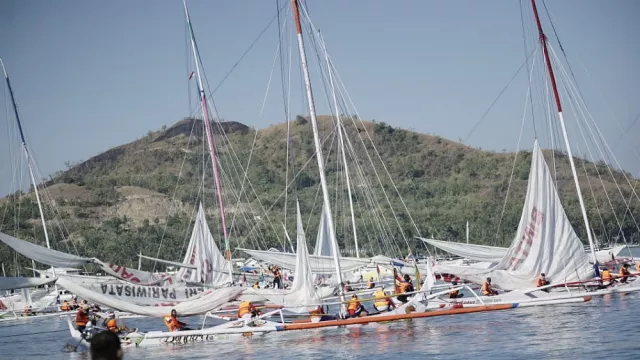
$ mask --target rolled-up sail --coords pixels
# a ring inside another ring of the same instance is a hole
[[[460,243],[416,237],[424,242],[448,253],[472,260],[478,261],[495,262],[499,262],[507,252],[508,248],[473,244]]]
[[[58,285],[66,289],[77,296],[113,309],[129,312],[136,314],[154,317],[160,317],[168,315],[171,309],[175,309],[180,316],[186,316],[203,314],[209,311],[216,310],[238,296],[244,289],[240,287],[230,287],[215,289],[208,289],[198,294],[183,301],[177,301],[170,298],[166,301],[158,301],[153,303],[153,305],[139,305],[128,299],[103,293],[79,284],[69,279],[62,277],[57,282]],[[121,293],[125,292],[124,286]],[[150,287],[145,287],[148,292]]]

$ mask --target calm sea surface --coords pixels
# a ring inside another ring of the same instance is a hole
[[[262,336],[179,346],[161,346],[149,348],[133,348],[126,351],[124,359],[258,359],[263,360],[288,358],[311,359],[411,359],[416,358],[449,359],[485,358],[498,359],[600,359],[605,358],[640,359],[640,342],[637,335],[640,322],[640,293],[624,296],[611,296],[596,298],[589,303],[536,307],[494,312],[439,317],[344,329],[321,329],[302,331],[273,333]],[[66,353],[63,349],[66,343],[76,343],[70,338],[65,320],[54,318],[0,325],[0,359],[90,359],[88,353],[82,349],[75,353]],[[131,319],[124,322],[129,326],[156,330],[163,328],[161,319]],[[190,324],[197,324],[197,318],[188,319]]]

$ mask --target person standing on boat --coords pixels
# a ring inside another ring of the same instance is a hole
[[[609,286],[613,284],[613,277],[609,269],[607,268],[605,268],[601,270],[601,276],[602,285],[605,286]]]
[[[404,304],[408,302],[408,295],[405,293],[410,293],[415,291],[412,281],[409,275],[406,273],[402,279],[396,272],[395,274],[395,280],[399,282],[398,292],[399,296],[397,297],[398,301],[402,302]]]
[[[85,305],[77,311],[75,321],[77,330],[81,332],[82,333],[86,329],[87,325],[89,322],[89,312],[88,314],[89,306]]]
[[[629,265],[630,264],[624,263],[620,268],[618,275],[618,279],[620,283],[627,283],[628,278],[630,275],[630,273],[628,269]]]
[[[273,283],[274,288],[282,289],[282,283],[281,274],[279,268],[276,266],[274,266],[272,271],[273,273],[274,278]]]
[[[492,288],[491,282],[491,278],[489,277],[483,282],[482,286],[481,291],[484,296],[491,296],[498,295],[498,292]]]
[[[390,311],[396,308],[391,299],[388,296],[383,287],[382,287],[374,294],[374,309],[380,312],[385,311]]]
[[[168,316],[164,318],[165,324],[171,333],[172,332],[184,330],[191,330],[185,326],[187,326],[187,324],[178,320],[177,315],[176,309],[172,309],[171,312],[170,316]]]
[[[373,280],[374,280],[373,277],[371,277],[367,284],[367,289],[373,289],[375,286],[375,284]]]
[[[452,299],[461,298],[465,295],[459,293],[459,290],[452,290],[458,285],[456,281],[452,281],[449,294],[449,298]]]

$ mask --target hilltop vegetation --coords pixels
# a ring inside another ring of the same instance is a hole
[[[483,151],[438,137],[395,128],[380,122],[346,123],[345,127],[364,176],[356,176],[357,164],[350,164],[360,246],[363,252],[371,255],[380,251],[406,252],[405,237],[414,251],[424,252],[424,246],[413,238],[419,234],[410,221],[412,217],[422,235],[448,240],[464,239],[466,220],[471,224],[471,239],[476,243],[506,246],[511,242],[520,217],[529,170],[531,153],[519,153],[502,221],[501,215],[515,154]],[[46,184],[46,193],[56,206],[46,208],[52,247],[136,267],[138,252],[173,260],[182,258],[188,238],[196,204],[203,200],[214,237],[219,240],[221,232],[209,157],[202,154],[206,147],[202,134],[202,121],[195,119],[185,119],[170,127],[149,134],[141,139],[109,150],[57,173]],[[237,122],[222,122],[213,126],[223,178],[223,191],[232,247],[278,247],[283,243],[284,202],[287,138],[287,124],[275,125],[259,131],[253,149],[255,130]],[[299,197],[310,248],[314,245],[322,199],[317,197],[319,182],[311,129],[306,119],[299,117],[290,123],[292,159],[288,167],[289,181],[298,173],[288,192],[287,228],[291,237],[295,232],[294,193]],[[618,220],[627,240],[640,241],[640,236],[605,165],[586,163],[576,158],[580,174],[587,208],[595,234],[603,242],[618,235]],[[353,247],[343,170],[336,151],[337,139],[331,135],[333,119],[321,116],[320,129],[325,139],[326,174],[331,193],[336,195],[333,209],[339,243],[348,253]],[[33,194],[16,193],[0,201],[0,230],[44,245],[44,236]],[[567,157],[556,152],[557,181],[566,211],[579,236],[587,241]],[[373,189],[372,198],[380,205],[389,227],[377,230],[362,189],[369,186]],[[31,264],[4,246],[0,246],[0,259],[11,273],[16,260],[27,266]],[[631,195],[623,173],[615,172],[614,177],[626,199]],[[637,201],[630,201],[634,219],[640,219],[640,206]],[[367,136],[372,139],[384,163],[379,161]],[[387,175],[387,170],[404,201],[403,205]],[[608,203],[607,193],[616,211],[617,220]],[[244,171],[250,156],[251,160],[244,182]],[[386,203],[385,192],[394,211]],[[243,253],[235,252],[234,257],[243,257]],[[368,153],[374,166],[369,165]]]

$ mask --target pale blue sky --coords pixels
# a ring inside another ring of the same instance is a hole
[[[136,139],[152,129],[171,124],[189,114],[184,15],[181,0],[99,1],[7,0],[0,2],[0,53],[10,74],[25,130],[41,170],[46,175],[63,168],[65,161],[85,160],[107,149]],[[308,1],[308,9],[316,27],[321,29],[333,59],[362,117],[456,140],[465,137],[525,59],[519,0],[455,1],[409,0],[405,1],[349,0]],[[627,128],[640,112],[638,96],[640,46],[639,1],[547,0],[547,4],[589,106],[609,142],[617,144],[616,155],[625,168],[637,176],[640,163],[633,150],[639,151],[640,123],[631,128],[622,141],[620,126]],[[215,86],[276,13],[276,1],[266,0],[210,1],[192,0],[188,5],[211,86]],[[277,44],[277,28],[273,25],[215,95],[222,117],[260,128],[284,121],[279,76],[276,72],[262,121],[259,114]],[[497,151],[515,148],[526,91],[526,77],[520,75],[468,141],[471,145]],[[5,103],[0,119],[0,196],[10,189],[10,158],[7,140],[17,134],[7,134],[7,121],[15,121],[5,113],[11,104]],[[304,113],[299,94],[299,83],[293,83],[292,113]],[[533,29],[529,1],[524,1],[526,30]],[[547,34],[560,52],[540,2]],[[524,136],[525,146],[530,148],[533,135]],[[320,112],[327,113],[327,108],[319,101]],[[295,52],[294,73],[298,72]]]

